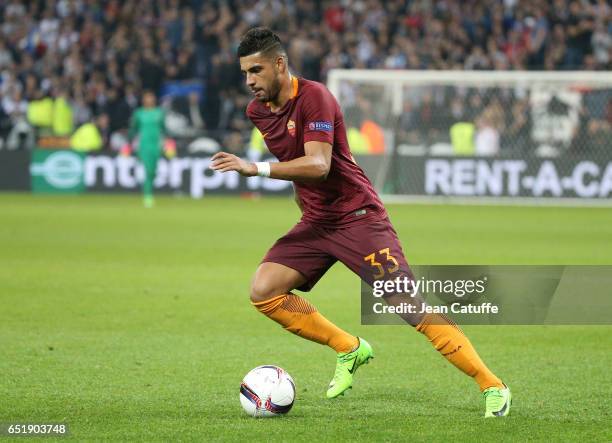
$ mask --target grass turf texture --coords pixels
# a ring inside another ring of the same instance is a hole
[[[484,405],[476,384],[444,361],[420,335],[407,326],[359,326],[359,280],[337,264],[308,297],[327,316],[350,331],[365,336],[375,347],[376,359],[358,373],[352,393],[334,402],[324,399],[325,387],[333,374],[335,358],[330,350],[286,333],[251,307],[246,296],[250,277],[266,249],[295,222],[299,214],[290,199],[265,199],[260,201],[214,198],[201,200],[159,198],[155,209],[144,210],[137,196],[60,197],[0,194],[0,421],[67,422],[74,440],[234,440],[238,441],[445,440],[612,440],[610,429],[610,327],[496,326],[464,327],[482,356],[513,388],[514,406],[511,416],[502,420],[483,420]],[[437,206],[388,206],[410,262],[428,264],[506,263],[511,264],[612,264],[612,209]],[[256,420],[243,415],[238,399],[239,380],[254,366],[271,363],[284,367],[296,380],[298,392],[294,410],[282,419]]]

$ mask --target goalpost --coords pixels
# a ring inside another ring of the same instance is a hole
[[[612,205],[612,72],[557,71],[551,72],[515,71],[412,71],[390,70],[331,70],[328,74],[328,86],[342,107],[351,145],[354,153],[384,199],[388,201],[443,201],[481,203],[558,203]]]

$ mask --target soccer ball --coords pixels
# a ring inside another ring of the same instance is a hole
[[[249,415],[255,417],[272,417],[287,414],[293,406],[296,394],[294,381],[290,375],[280,367],[272,365],[257,366],[245,376],[240,387],[240,402],[245,412]]]

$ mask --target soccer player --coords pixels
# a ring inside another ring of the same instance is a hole
[[[250,290],[250,298],[254,307],[289,331],[302,337],[330,347],[337,353],[336,371],[327,391],[327,398],[337,397],[351,387],[355,371],[373,357],[373,349],[366,340],[352,335],[332,323],[304,298],[292,292],[296,289],[308,292],[338,259],[368,283],[384,274],[394,275],[400,272],[411,275],[398,238],[384,207],[363,171],[353,160],[348,144],[342,113],[336,100],[324,85],[294,76],[289,72],[287,55],[277,35],[267,28],[253,28],[245,34],[237,50],[241,69],[248,87],[255,96],[246,109],[247,115],[263,135],[268,148],[279,159],[277,163],[251,163],[229,153],[219,152],[212,157],[211,168],[220,172],[235,171],[244,176],[261,176],[293,181],[296,201],[302,212],[302,219],[268,251],[255,273]],[[429,339],[432,344],[447,360],[476,381],[485,397],[485,417],[508,416],[511,401],[510,390],[481,360],[470,342],[460,329],[444,316],[437,314],[414,314],[404,318]]]
[[[142,102],[143,106],[137,109],[132,117],[128,137],[131,141],[138,133],[139,141],[138,156],[144,168],[145,174],[143,185],[143,192],[144,196],[143,201],[145,207],[150,208],[154,205],[154,200],[153,193],[157,164],[161,154],[164,131],[164,122],[165,116],[163,110],[156,106],[156,98],[153,92],[149,91],[145,91],[143,95]],[[130,146],[126,150],[131,151]]]

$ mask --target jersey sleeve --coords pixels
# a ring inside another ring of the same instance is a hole
[[[303,132],[304,143],[311,141],[316,141],[325,142],[333,145],[334,135],[335,101],[331,93],[322,87],[320,88],[312,88],[304,97],[302,110],[303,118],[302,120],[304,125]]]
[[[252,121],[254,121],[253,120],[255,116],[255,100],[251,100],[246,107],[245,112],[246,117]]]

